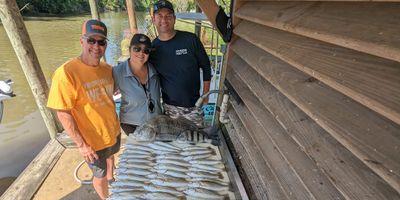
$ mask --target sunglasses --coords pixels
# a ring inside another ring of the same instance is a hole
[[[93,45],[97,44],[96,43],[101,46],[105,46],[107,43],[106,39],[98,40],[97,40],[93,38],[87,38],[87,43]]]
[[[149,48],[143,48],[135,46],[133,46],[132,49],[134,52],[141,52],[148,55],[149,53],[150,55],[151,49]]]

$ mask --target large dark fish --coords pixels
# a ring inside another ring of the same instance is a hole
[[[203,130],[198,128],[194,123],[187,119],[182,117],[175,119],[169,117],[165,115],[160,115],[149,120],[145,123],[136,129],[132,136],[135,140],[143,142],[147,141],[149,142],[157,140],[158,141],[174,141],[190,143],[196,143],[205,142],[208,137],[208,133]]]

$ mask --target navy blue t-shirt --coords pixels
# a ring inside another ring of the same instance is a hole
[[[155,50],[150,57],[150,61],[159,73],[162,95],[163,101],[168,104],[176,106],[187,107],[193,107],[200,96],[200,67],[203,71],[203,81],[211,81],[211,74],[210,61],[200,40],[195,34],[189,32],[177,31],[175,36],[171,39],[167,41],[162,41],[157,38],[153,40],[152,45]]]

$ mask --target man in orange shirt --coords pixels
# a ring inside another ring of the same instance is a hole
[[[119,151],[120,145],[120,127],[118,121],[112,96],[114,87],[111,66],[100,61],[105,52],[107,45],[107,28],[101,21],[95,20],[88,20],[83,25],[80,41],[82,48],[82,52],[79,57],[71,59],[56,70],[53,77],[47,107],[57,110],[57,115],[67,133],[77,145],[81,154],[89,165],[93,173],[93,186],[101,199],[105,199],[109,196],[108,189],[108,184],[107,180],[113,180],[114,154]]]

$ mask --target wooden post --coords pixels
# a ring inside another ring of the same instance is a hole
[[[90,10],[91,8],[92,19],[95,19],[100,20],[100,14],[99,16],[97,1],[95,0],[89,0]]]
[[[201,21],[199,20],[197,21],[196,19],[195,24],[195,33],[200,39],[201,35]],[[196,13],[201,13],[202,11],[198,5],[196,5]]]
[[[137,31],[136,17],[135,12],[135,0],[126,0],[126,4],[128,13],[130,28],[132,34],[135,34]]]
[[[219,7],[215,0],[196,0],[196,4],[201,8],[207,17],[214,27],[216,27],[216,17],[219,10]],[[221,73],[219,85],[221,89],[223,87],[226,76],[227,67],[228,67],[227,61],[230,56],[231,56],[232,52],[230,45],[232,42],[236,40],[237,36],[233,34],[231,42],[228,45]],[[230,12],[234,12],[240,7],[244,4],[244,2],[240,0],[235,0],[233,6],[233,10]],[[240,19],[239,19],[233,15],[233,27],[235,27],[240,21]],[[217,105],[221,105],[223,95],[219,94],[217,100]]]
[[[219,10],[219,6],[218,5],[215,1],[216,0],[196,0],[197,5],[196,8],[196,13],[197,11],[197,7],[198,7],[202,10],[214,27],[216,27],[216,16]]]
[[[62,129],[58,130],[58,123],[53,112],[46,107],[48,92],[48,86],[33,47],[17,5],[15,0],[0,0],[0,18],[15,51],[28,82],[33,93],[33,95],[40,111],[48,130],[51,138],[55,138],[57,133]]]

